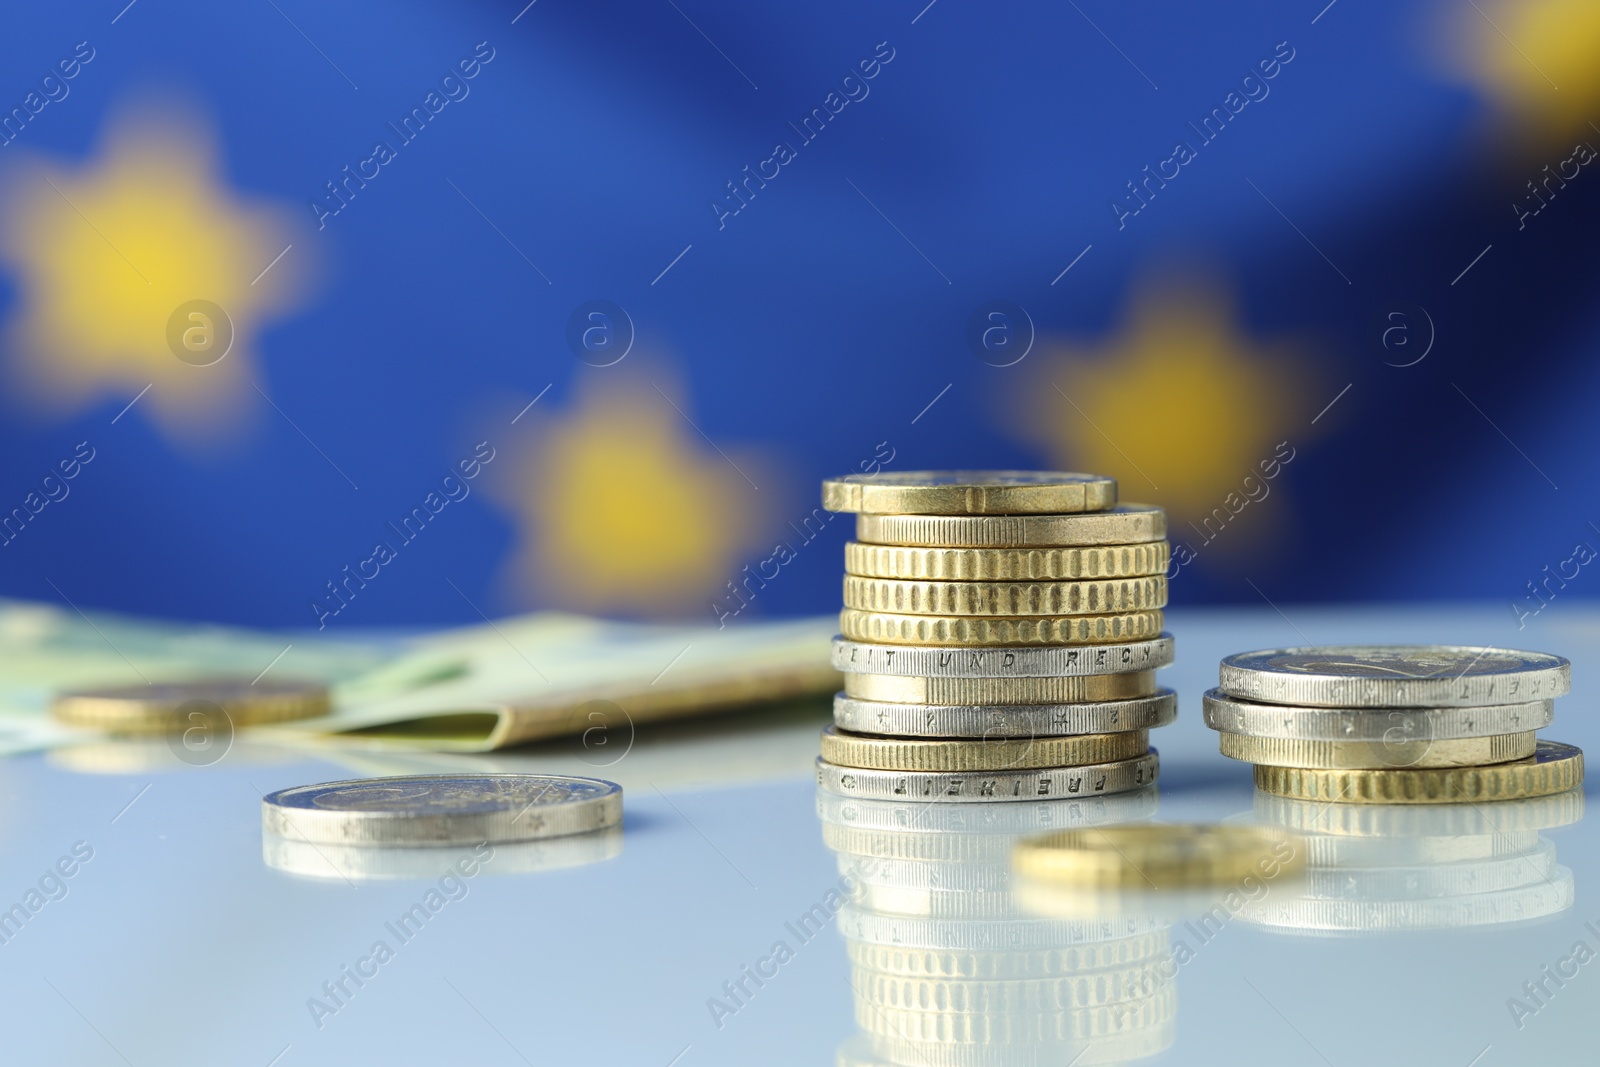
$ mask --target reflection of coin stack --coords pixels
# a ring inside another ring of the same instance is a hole
[[[847,678],[835,705],[836,726],[824,734],[818,781],[829,790],[846,795],[974,800],[1017,800],[1126,791],[1153,783],[1159,766],[1147,732],[1175,718],[1176,695],[1156,686],[1154,671],[1172,662],[1172,638],[1161,633],[1168,555],[1163,511],[1143,505],[1116,505],[1116,482],[1099,476],[1050,472],[915,472],[844,477],[824,483],[824,508],[858,512],[857,541],[847,545],[841,636],[834,644],[834,664]]]
[[[1219,732],[1222,755],[1255,764],[1255,783],[1260,790],[1292,799],[1356,803],[1433,804],[1508,800],[1556,794],[1582,783],[1583,753],[1574,747],[1536,739],[1536,731],[1552,722],[1555,698],[1569,691],[1571,663],[1558,656],[1490,648],[1447,646],[1340,646],[1239,653],[1222,660],[1219,687],[1205,694],[1206,724]]]
[[[1583,814],[1583,792],[1574,791],[1490,805],[1334,805],[1256,794],[1256,819],[1292,830],[1304,838],[1309,864],[1303,895],[1272,895],[1248,905],[1240,917],[1279,932],[1338,935],[1502,924],[1553,915],[1573,905],[1575,889],[1572,871],[1557,864],[1554,845],[1539,831],[1576,822]]]
[[[849,955],[859,1035],[839,1049],[840,1067],[898,1064],[938,1067],[1122,1062],[1155,1054],[1172,1044],[1176,1006],[1166,925],[1139,916],[1065,922],[1033,917],[1009,900],[1009,853],[1019,834],[1108,824],[1150,816],[1156,807],[1153,789],[1119,795],[1007,805],[962,805],[864,800],[818,792],[818,807],[825,839],[853,889],[852,901],[837,913]]]

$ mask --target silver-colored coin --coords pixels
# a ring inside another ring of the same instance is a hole
[[[1174,660],[1174,640],[1169,633],[1147,640],[1099,645],[1024,647],[938,647],[872,644],[835,637],[832,646],[832,665],[841,672],[926,677],[969,678],[1000,678],[1082,676],[1139,672],[1169,666]]]
[[[1163,964],[1171,958],[1170,936],[1164,931],[1049,948],[982,950],[939,949],[893,944],[878,944],[846,937],[846,949],[853,966],[883,974],[928,978],[961,978],[984,981],[1008,981],[1063,977],[1130,965]]]
[[[1030,804],[979,805],[903,800],[878,800],[842,796],[820,789],[816,792],[816,811],[825,826],[852,828],[858,831],[945,837],[992,836],[1008,842],[1015,835],[1081,827],[1098,826],[1147,818],[1156,812],[1159,800],[1154,789],[1076,799],[1043,799]]]
[[[1570,661],[1550,654],[1487,647],[1378,645],[1279,649],[1240,653],[1224,658],[1219,669],[1220,687],[1225,694],[1258,702],[1327,708],[1438,707],[1476,707],[1548,700],[1567,694],[1570,687]]]
[[[307,841],[355,845],[420,846],[513,842],[590,832],[618,825],[622,815],[622,788],[613,782],[579,777],[509,774],[403,776],[342,781],[280,790],[263,797],[263,829],[266,834]]]
[[[1511,890],[1548,881],[1557,867],[1554,843],[1546,840],[1526,853],[1464,863],[1424,864],[1371,869],[1344,867],[1322,867],[1308,869],[1306,895],[1317,899],[1378,900],[1392,901],[1437,899]]]
[[[1573,906],[1576,886],[1570,869],[1557,866],[1553,879],[1503,891],[1423,900],[1276,899],[1269,897],[1246,905],[1237,915],[1243,920],[1285,932],[1306,933],[1365,933],[1428,929],[1450,929],[1507,924],[1556,914]]]
[[[1009,856],[1002,856],[994,863],[887,859],[839,853],[837,857],[840,873],[856,879],[865,889],[935,891],[946,893],[1005,893],[1011,883]],[[868,901],[863,897],[859,900],[864,906]]]
[[[1135,790],[1154,783],[1159,775],[1159,756],[1153,747],[1145,755],[1125,760],[1083,766],[1005,771],[948,772],[906,772],[838,767],[819,758],[816,763],[819,786],[838,795],[882,799],[919,799],[958,803],[1011,802],[1087,796]]]
[[[304,878],[346,882],[437,879],[452,874],[462,877],[513,875],[583,866],[615,858],[623,851],[623,830],[619,825],[605,830],[548,839],[463,847],[457,854],[443,849],[321,843],[267,834],[263,836],[263,860],[270,867]]]
[[[1470,862],[1527,853],[1538,847],[1540,839],[1537,831],[1525,831],[1447,836],[1370,837],[1310,834],[1302,838],[1309,866],[1318,867],[1343,867],[1376,868],[1412,865]]]
[[[1496,736],[1542,729],[1552,724],[1554,713],[1554,700],[1470,707],[1336,709],[1259,703],[1235,698],[1214,687],[1203,696],[1203,717],[1207,726],[1219,732],[1285,740],[1374,742],[1392,745]]]
[[[1122,700],[1071,704],[968,705],[907,704],[857,699],[840,692],[834,699],[835,725],[848,731],[898,737],[957,738],[1045,737],[1147,730],[1174,722],[1177,712],[1177,695],[1171,690],[1162,688],[1153,695]]]
[[[841,935],[847,939],[873,944],[946,951],[995,952],[1046,950],[1166,932],[1169,926],[1140,916],[1065,921],[1034,918],[999,920],[988,922],[954,921],[935,918],[878,914],[848,902],[837,911],[836,920]]]

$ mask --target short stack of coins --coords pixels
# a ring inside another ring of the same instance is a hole
[[[835,726],[824,732],[818,774],[822,788],[846,796],[981,801],[1033,800],[1131,791],[1154,783],[1159,765],[1147,733],[1176,717],[1176,695],[1156,685],[1155,670],[1173,662],[1173,641],[1162,629],[1169,550],[1161,508],[1117,503],[1115,480],[1087,474],[998,471],[879,473],[824,482],[823,507],[857,514],[857,540],[846,545],[845,605],[832,656],[846,683],[835,702]]]
[[[1254,764],[1255,784],[1264,792],[1297,800],[1379,804],[1473,803],[1554,795],[1582,785],[1583,753],[1573,746],[1537,739],[1536,732],[1552,722],[1555,700],[1570,690],[1570,661],[1554,655],[1494,648],[1451,646],[1335,646],[1238,653],[1221,661],[1219,687],[1204,695],[1204,721],[1220,735],[1221,754]]]

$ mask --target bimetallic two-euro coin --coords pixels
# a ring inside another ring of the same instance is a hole
[[[845,733],[830,725],[821,734],[821,759],[834,766],[890,771],[944,773],[1035,770],[1082,766],[1132,759],[1144,755],[1148,749],[1148,731],[1141,731],[1061,737],[936,740],[878,737]]]
[[[1293,836],[1267,828],[1214,824],[1153,825],[1143,824],[1059,831],[1018,841],[1011,858],[1017,874],[1049,883],[1095,889],[1175,890],[1230,886],[1248,877],[1260,879],[1296,874],[1305,867],[1305,850]]]
[[[402,776],[351,780],[295,787],[271,793],[263,798],[262,816],[264,833],[306,841],[369,845],[454,845],[520,841],[588,832],[619,825],[622,815],[622,787],[599,779],[546,775],[496,774]]]
[[[1162,508],[1141,504],[1121,504],[1105,511],[1069,514],[990,516],[930,516],[895,514],[858,514],[856,541],[869,544],[932,548],[951,547],[989,548],[1071,547],[1121,545],[1159,541],[1166,537],[1166,515]]]
[[[822,506],[829,511],[906,515],[995,515],[1099,512],[1117,503],[1117,482],[1108,476],[1068,472],[1032,471],[910,471],[852,474],[823,481]]]
[[[1521,733],[1437,741],[1425,739],[1388,741],[1301,741],[1223,733],[1219,735],[1221,755],[1258,765],[1322,769],[1443,768],[1494,764],[1529,758],[1535,753],[1536,733],[1529,731]]]
[[[842,693],[834,698],[835,725],[847,731],[901,737],[949,738],[1045,737],[1155,729],[1176,720],[1177,696],[1171,689],[1157,689],[1152,695],[1122,700],[1059,704],[983,705],[956,705],[859,700]]]
[[[820,758],[815,763],[820,788],[839,795],[883,799],[916,799],[949,803],[968,803],[1030,801],[1053,798],[1076,798],[1141,789],[1155,782],[1159,774],[1159,753],[1153,748],[1139,757],[1086,766],[990,771],[950,772],[911,772],[841,767]]]
[[[1123,643],[1159,636],[1163,627],[1163,614],[1160,610],[1111,615],[1050,616],[1046,617],[991,617],[908,615],[844,609],[839,616],[842,635],[850,640],[872,643],[941,646],[994,646]]]
[[[1278,649],[1234,654],[1221,661],[1218,686],[1227,694],[1256,702],[1338,708],[1402,707],[1422,708],[1497,705],[1551,699],[1566,694],[1570,687],[1570,661],[1550,654],[1486,647],[1377,645]]]
[[[1097,615],[1160,609],[1167,604],[1167,580],[1164,575],[1066,582],[956,582],[866,578],[848,575],[844,579],[843,600],[845,607],[866,611],[928,615],[1009,616]]]
[[[224,716],[232,728],[316,717],[329,713],[328,688],[316,683],[228,678],[213,678],[179,682],[142,684],[64,692],[55,697],[51,710],[56,720],[78,727],[122,733],[155,733],[186,730],[194,726],[215,730]]]
[[[1569,790],[1583,783],[1583,752],[1574,746],[1539,740],[1533,757],[1504,763],[1473,767],[1334,770],[1256,765],[1253,774],[1257,788],[1282,797],[1331,802],[1402,804],[1475,802],[1545,796]]]
[[[1048,548],[929,548],[866,544],[852,541],[846,544],[845,567],[847,574],[876,578],[942,581],[1071,581],[1163,575],[1170,566],[1170,543],[1159,540],[1133,544]]]
[[[1154,670],[1120,674],[1042,678],[925,678],[893,675],[849,674],[844,675],[844,692],[855,699],[919,704],[964,705],[1004,705],[1063,704],[1120,700],[1153,695],[1157,688]]]
[[[1170,633],[1149,639],[1119,643],[1062,647],[924,647],[866,643],[835,637],[831,652],[832,665],[840,672],[928,677],[973,678],[1003,678],[1099,675],[1153,670],[1173,663],[1174,643]]]
[[[1219,732],[1298,741],[1362,741],[1398,744],[1425,741],[1483,737],[1540,730],[1553,722],[1554,700],[1472,707],[1336,709],[1259,703],[1232,697],[1215,688],[1203,695],[1203,717],[1207,726]]]

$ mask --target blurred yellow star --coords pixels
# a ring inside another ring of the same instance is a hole
[[[1431,35],[1441,43],[1446,65],[1486,91],[1513,122],[1517,136],[1545,140],[1575,137],[1600,145],[1600,137],[1589,124],[1600,108],[1600,6],[1592,0],[1479,0],[1474,5],[1450,5],[1441,10],[1445,32]]]
[[[707,603],[727,594],[726,583],[736,577],[767,515],[761,458],[709,445],[689,421],[688,405],[670,387],[635,386],[613,376],[583,390],[573,411],[546,421],[527,446],[509,450],[513,456],[490,491],[516,519],[521,537],[511,556],[516,585],[533,603],[599,612],[712,617]]]
[[[1310,416],[1302,414],[1304,396],[1288,364],[1291,347],[1256,343],[1234,325],[1231,296],[1223,288],[1193,279],[1162,282],[1138,294],[1119,334],[1099,343],[1046,345],[1009,402],[1024,415],[1017,429],[1048,452],[1055,466],[1117,475],[1123,498],[1162,504],[1179,523],[1212,513],[1249,475],[1260,479],[1262,462],[1272,460],[1278,443],[1304,435]]]
[[[107,399],[142,399],[137,411],[177,438],[203,438],[239,429],[242,413],[255,412],[252,342],[263,322],[282,314],[302,298],[309,248],[288,264],[276,262],[292,242],[290,210],[247,202],[232,193],[219,173],[217,149],[205,124],[168,103],[158,111],[147,104],[111,121],[98,157],[78,169],[36,159],[23,161],[0,189],[0,258],[20,280],[23,316],[9,326],[13,374],[32,405],[65,414]]]

